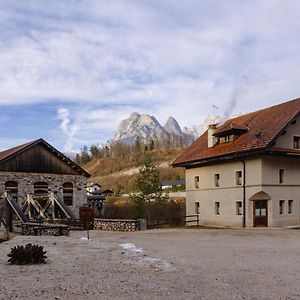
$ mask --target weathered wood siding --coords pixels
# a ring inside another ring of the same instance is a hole
[[[0,165],[0,171],[17,172],[45,173],[52,174],[64,174],[77,175],[79,174],[78,170],[74,170],[71,165],[69,165],[67,161],[63,161],[62,158],[58,158],[53,152],[42,145],[38,144],[10,159]]]

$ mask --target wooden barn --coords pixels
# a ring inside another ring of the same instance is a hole
[[[42,217],[46,219],[65,218],[71,219],[78,218],[79,207],[87,203],[86,188],[86,180],[90,175],[83,169],[41,138],[34,141],[0,152],[0,193],[8,202],[20,219],[25,218],[29,220],[36,217]]]

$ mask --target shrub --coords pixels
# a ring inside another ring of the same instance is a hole
[[[45,263],[46,255],[45,257],[46,252],[43,248],[42,246],[31,244],[27,244],[25,247],[21,245],[16,246],[12,248],[11,247],[11,251],[8,255],[9,258],[8,263],[13,264],[19,265],[34,264],[38,264]]]

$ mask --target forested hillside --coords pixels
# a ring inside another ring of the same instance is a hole
[[[111,188],[116,193],[127,193],[135,190],[134,182],[138,174],[140,167],[144,164],[145,160],[152,160],[159,169],[162,181],[167,180],[184,178],[184,170],[181,168],[173,168],[169,165],[183,152],[182,148],[169,149],[149,150],[145,151],[145,147],[144,150],[134,151],[130,153],[125,153],[122,155],[117,155],[99,158],[100,157],[90,155],[86,163],[80,163],[92,176],[89,180],[91,182],[98,182],[105,188]],[[84,156],[89,155],[88,153],[83,153]],[[81,159],[83,158],[79,157],[77,158]]]

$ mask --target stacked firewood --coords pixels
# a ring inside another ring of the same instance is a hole
[[[99,219],[95,219],[94,222],[94,229],[112,231],[134,231],[139,229],[139,225],[138,221],[134,220],[119,220]]]

